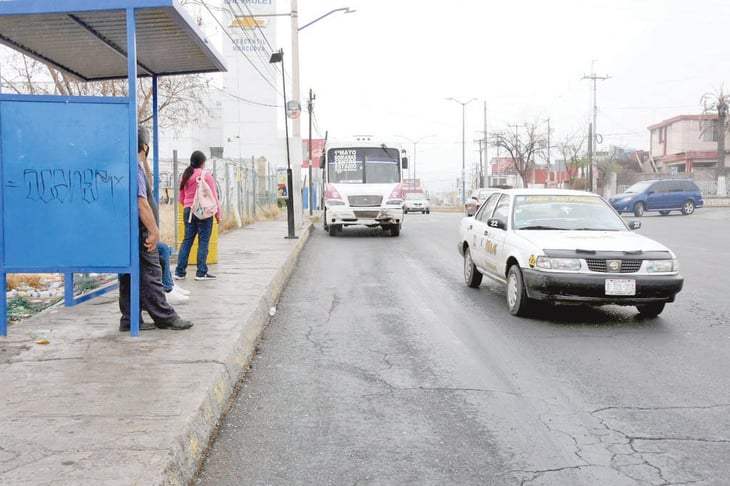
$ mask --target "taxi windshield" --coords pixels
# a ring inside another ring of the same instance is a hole
[[[627,229],[622,219],[601,198],[592,196],[564,196],[516,196],[514,206],[514,229],[519,230],[574,230],[597,231],[621,231]]]

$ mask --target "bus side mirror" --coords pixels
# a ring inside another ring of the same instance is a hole
[[[325,157],[323,154],[319,159],[319,168],[323,169],[325,166]]]
[[[402,169],[407,169],[408,167],[408,158],[404,156],[401,160],[402,164]]]

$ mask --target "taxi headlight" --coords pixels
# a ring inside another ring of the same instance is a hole
[[[390,205],[401,206],[403,203],[404,202],[400,199],[389,199],[391,200],[387,200],[386,205]]]
[[[341,200],[337,199],[328,199],[327,201],[327,205],[332,206],[341,206],[345,205],[345,202]]]
[[[675,259],[668,259],[666,260],[658,260],[648,261],[647,264],[646,269],[648,273],[669,272],[674,272],[679,270],[679,262]]]
[[[538,268],[545,269],[567,271],[578,271],[581,267],[581,263],[579,259],[571,258],[552,258],[545,256],[539,256],[536,261],[536,265]]]

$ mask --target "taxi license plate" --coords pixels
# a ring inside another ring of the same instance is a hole
[[[630,296],[636,295],[636,284],[634,279],[605,279],[605,295]]]

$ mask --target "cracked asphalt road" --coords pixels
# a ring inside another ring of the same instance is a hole
[[[727,297],[727,272],[710,279],[729,259],[730,209],[705,209],[690,217],[644,217],[642,232],[667,244],[678,253],[686,280],[683,292],[657,319],[639,319],[634,308],[547,308],[538,319],[518,319],[507,313],[503,289],[486,281],[477,291],[463,285],[461,258],[455,250],[457,214],[409,215],[399,238],[384,237],[378,230],[350,229],[333,239],[317,227],[259,345],[259,352],[233,403],[196,483],[200,485],[275,484],[446,484],[613,485],[728,484],[730,479],[730,307]]]

